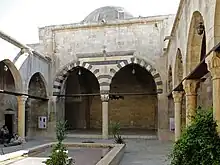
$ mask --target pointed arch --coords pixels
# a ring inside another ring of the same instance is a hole
[[[132,64],[132,63],[137,64],[146,69],[152,76],[155,82],[157,90],[157,93],[161,94],[162,92],[163,94],[163,83],[160,75],[158,71],[150,64],[144,60],[136,57],[133,57],[127,60],[124,60],[118,63],[116,67],[115,68],[111,68],[110,73],[109,75],[101,75],[97,77],[100,83],[100,88],[101,92],[109,91],[110,87],[110,86],[112,79],[117,72],[122,68],[127,65]],[[103,80],[103,81],[101,80],[102,78]]]
[[[172,77],[173,73],[172,75],[172,68],[170,64],[168,71],[168,91],[171,92],[173,88],[173,75]]]
[[[62,85],[64,81],[65,81],[71,71],[76,67],[80,67],[84,68],[88,70],[95,75],[96,79],[98,77],[99,69],[95,69],[91,64],[81,61],[76,61],[72,62],[66,65],[57,73],[53,82],[53,94],[60,94]]]
[[[204,34],[199,35],[197,32],[197,27],[201,22],[204,26],[204,22],[203,17],[199,11],[195,11],[192,16],[190,25],[188,35],[187,49],[186,54],[186,58],[184,72],[184,77],[185,77],[193,71],[200,62],[201,57],[200,59],[202,45],[202,41],[204,37],[205,33],[205,29],[203,33]]]
[[[182,81],[183,77],[183,59],[182,54],[180,49],[178,47],[177,51],[174,65],[174,72],[173,77],[174,87],[175,87]]]
[[[219,43],[220,37],[220,29],[219,31],[220,27],[220,22],[219,24],[220,16],[220,0],[216,0],[215,9],[214,24],[214,44],[213,46]]]
[[[46,80],[42,74],[43,73],[37,72],[36,72],[31,76],[30,77],[27,82],[29,82],[27,84],[27,88],[29,92],[30,86],[30,84],[34,81],[36,83],[35,79],[39,79],[37,80],[39,83],[39,84],[44,91],[42,92],[45,93],[45,97],[49,96],[48,95],[48,86]]]
[[[17,92],[21,92],[23,91],[22,80],[20,73],[16,67],[13,62],[12,63],[9,59],[5,59],[0,62],[2,62],[8,67],[14,79],[15,83],[15,89]]]

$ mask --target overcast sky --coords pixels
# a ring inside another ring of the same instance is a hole
[[[175,14],[177,10],[180,0],[0,0],[0,29],[14,38],[23,43],[34,43],[38,42],[38,27],[54,24],[59,24],[74,23],[82,21],[89,13],[98,8],[104,6],[118,6],[123,7],[134,16],[147,16],[169,14]],[[0,48],[2,47],[0,41]]]

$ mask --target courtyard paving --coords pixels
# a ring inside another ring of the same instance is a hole
[[[135,139],[126,139],[126,150],[123,158],[120,164],[121,165],[166,165],[168,164],[167,157],[170,151],[172,146],[172,142],[164,142],[156,140]],[[36,140],[31,140],[22,146],[20,146],[8,147],[3,149],[4,153],[9,153],[14,151],[18,151],[18,150],[30,148],[34,146],[47,143],[53,141],[50,139],[45,139],[39,138]],[[102,143],[112,143],[112,140],[91,139],[90,139],[89,139],[67,138],[66,141],[69,142],[75,142],[92,141]]]
[[[172,142],[164,142],[157,140],[153,140],[135,139],[129,140],[131,139],[127,140],[126,139],[127,144],[125,153],[120,165],[168,165],[167,156],[170,152],[172,147]]]

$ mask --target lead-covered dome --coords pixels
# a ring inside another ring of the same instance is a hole
[[[128,19],[133,17],[129,12],[125,11],[125,9],[121,7],[110,6],[106,6],[97,9],[90,13],[82,22],[83,23],[94,23],[101,22],[103,20],[107,21],[120,20]]]

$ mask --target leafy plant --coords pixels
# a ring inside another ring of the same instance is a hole
[[[196,115],[192,118],[194,118],[191,124],[185,129],[180,138],[174,145],[173,150],[169,157],[171,161],[170,165],[219,165],[220,163],[220,138],[218,134],[216,129],[217,125],[215,121],[213,119],[213,113],[212,109],[210,110],[205,110],[201,108],[198,108]]]
[[[66,137],[66,123],[68,122],[64,121],[59,121],[58,123],[57,121],[56,130],[56,137],[59,143],[63,143],[62,142]]]
[[[125,144],[125,142],[121,135],[120,134],[120,123],[118,122],[113,122],[115,123],[111,123],[111,132],[113,136],[114,140],[115,143],[120,144]]]
[[[56,127],[56,137],[58,141],[58,143],[53,147],[51,156],[49,156],[49,160],[48,158],[44,163],[47,165],[67,165],[71,163],[69,159],[68,158],[68,152],[64,144],[62,143],[63,141],[66,137],[66,122],[60,121],[58,121]]]

